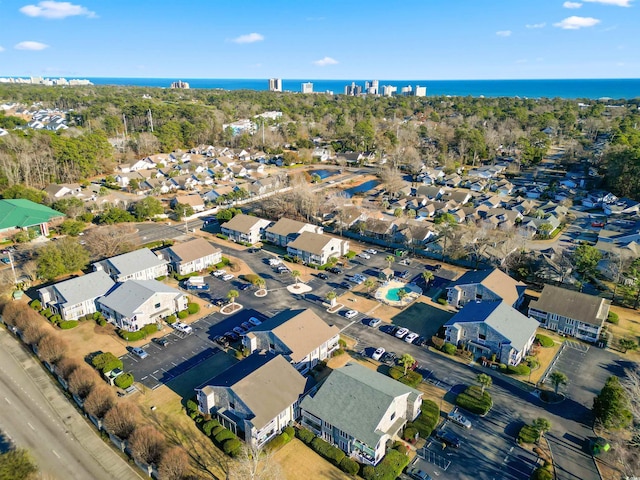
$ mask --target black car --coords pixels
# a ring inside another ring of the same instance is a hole
[[[390,335],[395,336],[395,335],[400,328],[399,326],[393,325],[389,327],[386,332],[387,333]]]
[[[417,346],[424,346],[427,342],[425,337],[421,336],[420,336],[416,338],[412,343]]]
[[[243,291],[247,290],[251,288],[251,284],[247,283],[246,283],[239,286],[239,290]]]
[[[340,268],[336,267],[332,267],[325,270],[327,271],[334,274],[341,274],[342,272],[342,270]]]
[[[353,284],[350,283],[345,281],[340,284],[340,288],[347,289],[345,290],[350,290],[353,288]]]
[[[214,339],[214,342],[221,346],[221,347],[225,348],[229,346],[229,339],[224,336],[219,336]]]
[[[226,305],[227,301],[224,299],[220,298],[212,301],[212,303],[216,306],[221,307],[225,305]]]
[[[410,276],[410,272],[407,270],[400,272],[398,276],[401,279],[406,279]]]
[[[387,352],[381,357],[381,362],[388,366],[394,366],[396,362],[397,358],[397,355],[393,352]]]
[[[154,343],[155,343],[160,346],[165,347],[170,343],[166,338],[162,337],[158,338],[155,338],[153,339]]]
[[[460,448],[460,439],[455,435],[449,432],[440,430],[436,432],[435,437],[439,440],[454,448]]]
[[[232,331],[229,331],[224,334],[224,335],[230,342],[234,342],[239,340],[240,338],[240,336],[236,333]]]
[[[326,274],[322,272],[321,272],[316,275],[319,279],[328,280],[329,278],[330,277]]]

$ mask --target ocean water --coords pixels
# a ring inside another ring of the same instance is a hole
[[[442,95],[482,97],[562,98],[567,99],[598,99],[602,98],[621,99],[632,99],[640,97],[640,79],[543,79],[541,80],[379,80],[380,91],[383,85],[397,86],[399,93],[402,87],[410,85],[415,89],[416,85],[427,87],[427,96],[438,96]],[[90,77],[89,80],[96,85],[113,85],[159,87],[169,87],[173,81],[180,80],[188,82],[191,88],[204,89],[245,90],[263,91],[268,89],[268,79],[217,79],[161,78],[120,78]],[[283,91],[300,92],[302,82],[312,82],[314,92],[322,92],[331,91],[335,94],[343,94],[345,86],[351,85],[352,80],[327,80],[283,79]],[[356,84],[364,87],[365,80],[353,80]]]

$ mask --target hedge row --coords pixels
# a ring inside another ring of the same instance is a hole
[[[440,417],[440,410],[438,405],[434,402],[430,400],[423,400],[421,407],[421,414],[417,417],[415,421],[407,424],[407,427],[414,427],[418,432],[421,437],[426,439],[429,438],[439,421]]]
[[[380,463],[375,467],[371,469],[364,468],[362,473],[365,480],[395,480],[409,464],[409,456],[395,449],[389,449]]]
[[[335,465],[339,467],[341,461],[345,458],[345,454],[343,451],[318,437],[315,437],[312,441],[310,445],[313,450],[320,455]]]
[[[152,323],[144,326],[139,331],[131,332],[121,329],[118,330],[118,335],[125,340],[130,341],[136,341],[141,340],[145,338],[150,334],[157,332],[158,328],[156,324]]]
[[[265,446],[265,449],[268,451],[273,452],[279,449],[286,444],[289,443],[292,438],[288,433],[282,432],[269,441]]]
[[[520,444],[525,443],[529,444],[533,444],[537,442],[539,435],[538,431],[533,426],[529,425],[523,425],[518,434],[517,441]]]
[[[456,399],[456,405],[475,414],[483,415],[487,413],[492,405],[491,395],[485,391],[484,394],[479,386],[469,386],[464,392],[459,394]]]
[[[554,342],[553,339],[545,335],[541,334],[536,334],[535,339],[539,342],[541,346],[545,348],[549,348],[554,346]]]
[[[66,321],[60,321],[59,320],[58,325],[62,330],[71,329],[77,327],[79,323],[77,320],[68,320]]]
[[[456,346],[450,343],[446,343],[442,346],[441,350],[445,353],[449,355],[453,355],[455,354],[457,350]]]
[[[125,389],[131,386],[134,382],[134,376],[130,373],[124,373],[120,375],[114,380],[115,385],[120,388]]]
[[[413,388],[415,388],[421,383],[423,379],[422,375],[414,371],[408,370],[406,376],[404,373],[404,368],[402,367],[395,366],[389,368],[388,373],[392,378],[400,382]]]
[[[91,361],[92,366],[103,373],[108,372],[117,368],[122,370],[123,366],[123,362],[111,352],[105,352],[95,356]]]

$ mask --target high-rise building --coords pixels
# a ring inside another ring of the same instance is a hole
[[[180,80],[171,83],[171,88],[174,89],[189,89],[190,87],[188,82],[184,82]]]
[[[415,91],[414,95],[417,97],[426,97],[426,95],[427,87],[422,87],[418,85],[416,85]]]
[[[378,95],[379,93],[379,81],[377,80],[374,80],[370,81],[366,81],[365,84],[365,93],[369,94],[370,95]]]
[[[269,80],[269,91],[278,92],[282,92],[282,80],[279,78],[272,78],[270,79]]]
[[[397,92],[397,86],[385,85],[382,87],[382,92],[383,96],[391,97],[393,94]]]
[[[353,96],[357,96],[361,94],[362,92],[362,87],[354,82],[351,83],[353,84],[345,86],[345,95]]]
[[[301,84],[303,94],[308,94],[313,93],[313,83],[309,82],[307,82]]]
[[[402,87],[401,90],[401,94],[405,96],[408,96],[413,94],[413,90],[411,86],[409,85],[405,87]]]

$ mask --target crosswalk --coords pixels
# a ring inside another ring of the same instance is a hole
[[[589,346],[579,342],[571,340],[565,340],[564,344],[568,347],[585,353],[589,350]]]

